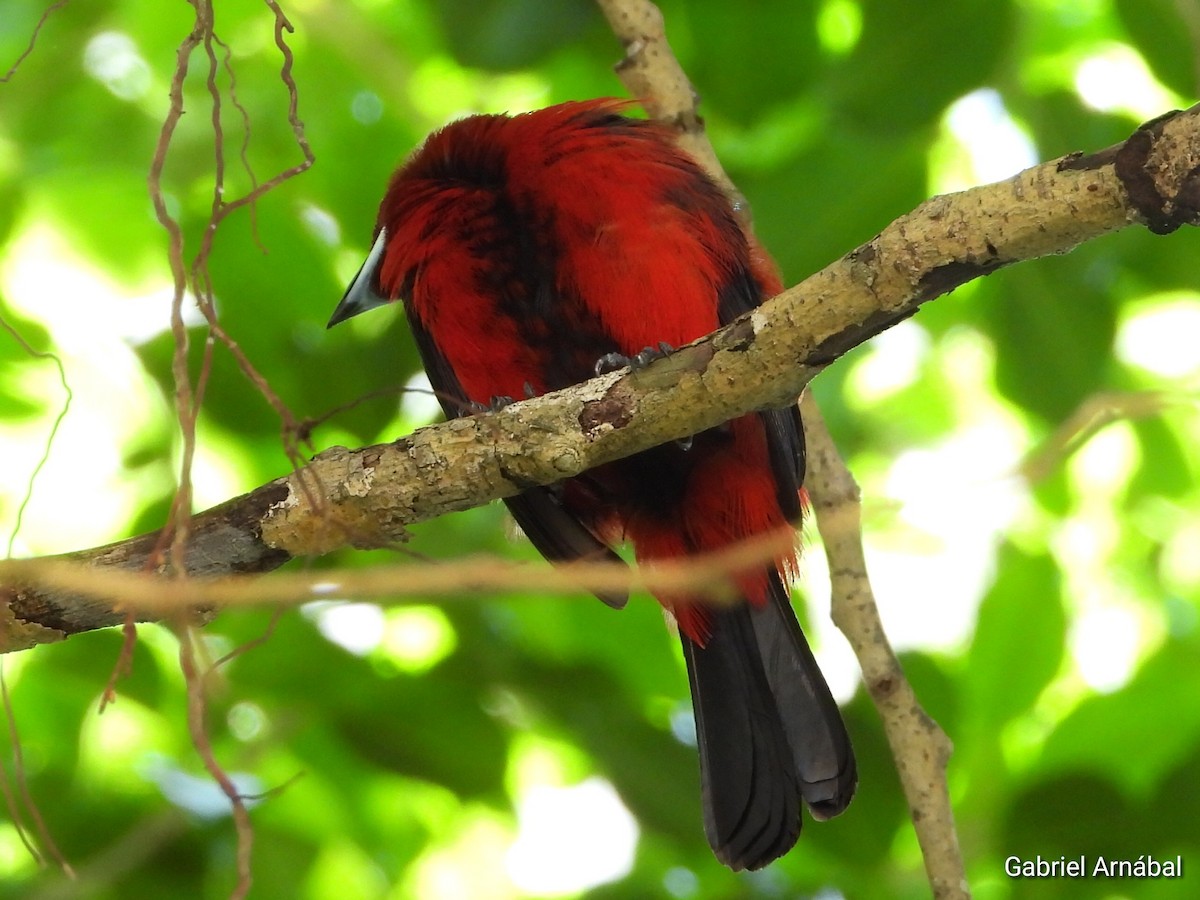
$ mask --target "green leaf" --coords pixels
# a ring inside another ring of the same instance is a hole
[[[1058,586],[1058,571],[1050,555],[1031,556],[1011,545],[1004,545],[997,559],[997,578],[980,606],[974,637],[967,655],[964,682],[964,704],[983,731],[993,733],[1014,717],[1030,709],[1061,665],[1066,627],[1066,616]]]
[[[1199,650],[1194,634],[1187,639],[1170,639],[1144,663],[1131,682],[1116,692],[1085,699],[1049,736],[1037,765],[1040,772],[1083,771],[1099,774],[1133,794],[1145,795],[1163,780],[1166,774],[1194,749],[1200,737],[1200,673],[1194,664]]]
[[[892,3],[885,0],[871,0],[862,4],[863,32],[852,53],[831,72],[830,83],[838,116],[864,132],[891,135],[931,124],[951,101],[983,85],[999,65],[1014,27],[1014,8],[1010,2],[987,0],[941,0],[917,4]]]
[[[1191,23],[1184,20],[1184,7],[1174,0],[1117,0],[1116,6],[1121,22],[1135,45],[1158,79],[1178,94],[1188,97],[1195,95],[1197,86],[1195,16],[1195,7],[1187,7],[1192,18]]]
[[[680,30],[685,22],[700,52],[696,53],[688,68],[692,80],[701,87],[703,113],[715,108],[739,123],[751,123],[762,114],[806,90],[820,68],[820,52],[816,32],[816,3],[811,0],[761,0],[753,5],[724,3],[716,0],[679,6],[680,18],[669,20],[672,33]],[[766,28],[747,27],[748,16],[754,21],[771,24]]]
[[[578,0],[565,0],[549,4],[533,0],[449,0],[432,6],[440,18],[446,40],[462,65],[501,70],[532,65],[563,44],[579,38],[589,26],[597,23],[597,12],[593,4]]]
[[[1112,345],[1116,327],[1116,305],[1112,297],[1084,276],[1085,259],[1047,258],[1036,266],[1020,266],[1000,273],[986,282],[985,311],[1001,350],[997,355],[996,376],[998,388],[1010,399],[1053,423],[1059,423],[1096,389],[1110,363]]]

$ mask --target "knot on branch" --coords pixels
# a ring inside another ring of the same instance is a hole
[[[1182,225],[1200,225],[1200,149],[1191,143],[1181,145],[1181,139],[1168,127],[1180,111],[1173,111],[1141,125],[1117,150],[1114,159],[1115,172],[1125,190],[1131,205],[1154,234],[1169,234]]]
[[[627,395],[615,395],[611,391],[599,399],[585,403],[579,417],[579,425],[582,432],[590,438],[594,438],[599,433],[623,428],[633,419],[635,411]]]

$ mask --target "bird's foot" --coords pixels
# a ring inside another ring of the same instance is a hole
[[[633,371],[637,371],[646,367],[656,360],[663,358],[672,353],[675,347],[665,341],[659,342],[656,347],[647,347],[630,358],[618,353],[608,353],[598,359],[595,365],[595,374],[599,376],[628,366]],[[693,437],[689,436],[674,442],[680,449],[686,451],[691,449],[693,442]]]
[[[608,353],[598,359],[595,364],[594,371],[597,376],[615,371],[624,367],[628,367],[635,371],[646,367],[655,360],[663,358],[673,352],[674,347],[665,341],[660,343],[655,347],[646,347],[638,353],[631,357],[618,353]]]
[[[500,411],[515,402],[513,398],[509,396],[492,396],[487,404],[471,401],[468,405],[468,414],[473,415]]]
[[[471,401],[467,407],[467,414],[472,415],[491,412],[497,412],[516,402],[512,396],[504,395],[492,396],[487,404]],[[537,396],[537,391],[530,382],[526,381],[523,386],[523,399],[531,399]]]

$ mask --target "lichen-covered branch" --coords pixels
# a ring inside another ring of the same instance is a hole
[[[1075,156],[1031,168],[1006,181],[930,200],[885,228],[878,236],[742,319],[636,373],[621,371],[492,413],[425,428],[394,443],[354,450],[328,449],[304,469],[194,517],[185,566],[189,575],[264,572],[295,556],[323,554],[341,546],[380,547],[402,540],[407,526],[448,512],[480,505],[536,484],[552,483],[595,466],[716,425],[749,410],[792,402],[816,372],[850,349],[914,312],[924,303],[969,280],[1015,262],[1068,251],[1080,243],[1135,222],[1154,223],[1156,230],[1198,222],[1200,202],[1200,106],[1140,128],[1126,145],[1089,157]],[[120,621],[109,605],[81,595],[56,593],[0,575],[0,650],[18,649]],[[90,565],[156,569],[155,534],[69,555]]]

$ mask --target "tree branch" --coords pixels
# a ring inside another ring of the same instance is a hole
[[[1069,251],[1080,243],[1138,221],[1159,233],[1200,221],[1200,106],[1147,123],[1120,145],[1090,156],[1074,155],[1029,169],[1006,181],[932,199],[896,221],[871,240],[738,321],[635,373],[624,370],[501,410],[425,428],[395,442],[354,450],[330,448],[301,470],[195,516],[185,562],[188,574],[198,577],[265,572],[296,556],[321,555],[343,546],[382,547],[403,539],[408,525],[570,477],[596,466],[705,429],[753,409],[790,404],[821,367],[960,284],[1016,262]],[[0,651],[20,649],[121,621],[112,605],[85,594],[44,589],[28,573],[17,579],[8,563],[0,567]],[[160,569],[152,534],[60,557],[92,566]]]
[[[834,622],[847,637],[862,668],[864,685],[882,721],[921,850],[933,896],[939,900],[969,897],[946,776],[953,745],[943,730],[923,709],[887,638],[869,579],[862,539],[861,503],[858,486],[833,445],[810,394],[801,402],[808,457],[806,485],[812,499],[816,521],[829,560],[833,600],[831,614]]]

